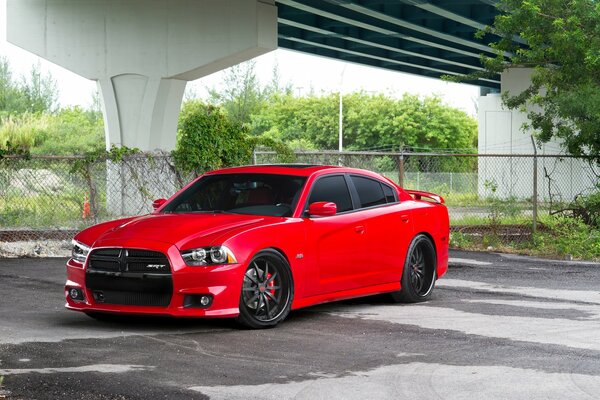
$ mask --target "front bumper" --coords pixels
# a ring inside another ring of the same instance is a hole
[[[67,263],[67,280],[65,285],[66,309],[87,312],[104,312],[124,314],[167,315],[179,317],[233,317],[239,315],[239,302],[243,278],[245,271],[242,264],[233,264],[203,267],[188,267],[182,260],[178,249],[174,246],[158,242],[146,247],[132,246],[122,246],[129,249],[134,248],[161,252],[167,256],[171,267],[172,289],[170,300],[166,306],[109,304],[98,298],[98,292],[86,285],[86,272],[87,264],[83,265],[71,259]],[[190,303],[190,298],[198,297],[203,295],[212,297],[209,306],[203,306],[194,301]],[[73,300],[69,294],[70,289],[79,289],[83,294],[83,300]]]

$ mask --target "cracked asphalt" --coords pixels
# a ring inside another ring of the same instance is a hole
[[[513,399],[600,399],[600,264],[541,260],[518,256],[452,251],[449,273],[438,281],[432,300],[425,304],[401,305],[390,303],[385,295],[328,304],[295,311],[277,328],[263,331],[239,330],[229,320],[126,319],[103,323],[63,308],[64,259],[0,259],[0,377],[0,399],[279,399]]]

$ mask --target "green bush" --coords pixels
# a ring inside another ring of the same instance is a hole
[[[255,147],[262,146],[271,148],[278,153],[277,160],[281,162],[294,162],[294,155],[290,147],[268,135],[264,136],[250,136],[244,126],[230,121],[220,108],[212,105],[208,105],[196,100],[185,102],[180,115],[178,127],[176,148],[172,153],[176,166],[180,172],[199,174],[211,170],[226,167],[248,164],[252,163],[252,154]]]
[[[57,155],[65,155],[82,154],[97,151],[105,150],[105,135],[102,117],[98,113],[84,110],[79,107],[61,109],[56,115],[50,115],[39,118],[47,122],[36,131],[36,144],[30,150],[32,154]]]
[[[575,201],[575,214],[579,217],[588,225],[600,228],[600,191],[587,195],[577,197]]]
[[[179,170],[186,173],[192,172],[198,174],[206,171],[225,167],[250,163],[252,156],[253,144],[248,138],[247,132],[242,126],[231,123],[219,107],[205,104],[196,100],[185,102],[180,115],[178,127],[176,148],[172,154],[176,165]]]
[[[545,254],[550,255],[555,254],[563,256],[569,254],[575,258],[591,260],[596,259],[600,259],[600,230],[591,227],[578,218],[559,216],[561,217],[550,217],[543,220],[544,229],[540,230],[535,236],[532,244],[539,254]]]

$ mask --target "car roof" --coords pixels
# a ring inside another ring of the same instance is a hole
[[[340,167],[332,166],[309,164],[265,164],[263,165],[252,165],[220,169],[209,172],[206,174],[218,174],[241,173],[261,173],[286,175],[305,176],[307,177],[319,171],[326,170],[340,169]]]
[[[339,166],[307,164],[264,164],[260,165],[251,165],[235,167],[225,168],[208,172],[209,175],[218,174],[245,173],[259,173],[287,175],[308,177],[314,175],[320,175],[331,172],[361,174],[375,178],[382,179],[381,175],[371,171],[361,169]]]

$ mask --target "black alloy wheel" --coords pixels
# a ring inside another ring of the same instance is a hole
[[[273,250],[262,250],[250,262],[244,275],[240,300],[240,313],[237,319],[239,323],[247,327],[256,329],[273,327],[286,318],[290,311],[293,295],[293,285],[289,265],[281,254]]]
[[[418,234],[412,241],[408,249],[401,279],[401,290],[392,294],[393,299],[398,302],[412,303],[425,301],[430,298],[435,284],[436,276],[436,268],[437,262],[435,248],[430,239],[425,234]]]

